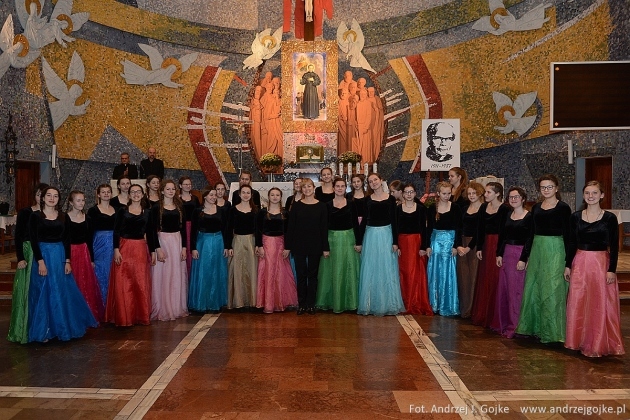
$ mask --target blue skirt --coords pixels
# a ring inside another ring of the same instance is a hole
[[[213,310],[218,310],[227,305],[227,280],[228,276],[227,265],[227,259],[223,256],[224,246],[223,238],[221,232],[213,233],[203,233],[199,232],[197,242],[197,250],[199,253],[199,259],[193,259],[192,263],[189,287],[188,302],[188,308],[194,311],[203,312]]]
[[[95,231],[93,239],[94,265],[95,272],[99,285],[102,297],[105,304],[108,293],[110,271],[113,259],[114,252],[113,237],[113,231],[104,231]]]
[[[459,311],[458,288],[456,266],[456,257],[451,253],[454,245],[455,234],[455,230],[433,230],[430,241],[430,245],[432,252],[427,268],[428,288],[430,304],[434,313],[446,316],[459,315]]]
[[[83,336],[88,327],[96,327],[98,324],[77,286],[72,274],[65,274],[65,256],[64,245],[60,242],[50,243],[40,242],[39,246],[48,272],[46,276],[40,276],[35,261],[31,273],[31,279],[29,293],[29,316],[28,321],[29,341],[37,341],[42,342],[54,338],[65,341]]]
[[[387,315],[394,315],[405,311],[401,293],[398,260],[397,254],[391,250],[392,238],[391,225],[377,227],[368,226],[364,236],[361,259],[359,290],[358,313],[365,315],[371,314],[380,316]]]

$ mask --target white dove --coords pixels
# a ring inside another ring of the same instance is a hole
[[[89,18],[89,13],[85,12],[72,14],[73,0],[58,0],[49,20],[42,16],[42,8],[39,0],[24,1],[16,0],[16,9],[22,25],[25,29],[25,34],[31,43],[37,48],[42,48],[47,45],[56,41],[65,48],[67,43],[76,40],[69,36],[72,32],[80,29]],[[29,10],[25,9],[28,4]]]
[[[243,61],[243,69],[256,68],[266,60],[270,58],[280,49],[282,38],[282,27],[279,27],[271,36],[271,29],[268,28],[257,34],[251,46],[252,54]]]
[[[126,79],[128,84],[146,85],[155,84],[161,84],[167,87],[176,88],[184,86],[173,81],[180,77],[183,72],[187,71],[193,62],[197,59],[198,53],[192,53],[184,55],[178,59],[171,57],[164,59],[156,48],[150,46],[139,42],[138,46],[149,56],[151,67],[150,71],[128,60],[122,60],[124,71],[121,76]]]
[[[0,48],[3,52],[0,56],[0,78],[5,74],[9,67],[20,68],[25,68],[33,62],[40,54],[40,50],[31,48],[30,44],[27,38],[22,34],[14,35],[13,16],[9,15],[6,20],[0,32]]]
[[[346,57],[350,60],[350,67],[361,68],[374,73],[377,73],[370,65],[362,53],[365,41],[362,31],[358,22],[353,18],[350,30],[347,28],[345,22],[342,21],[337,30],[337,42],[342,52],[346,53]]]
[[[79,84],[84,82],[85,74],[85,68],[82,60],[76,51],[72,55],[68,71],[67,79],[71,85],[69,89],[66,84],[55,72],[43,57],[42,62],[43,72],[47,88],[51,95],[58,99],[59,101],[49,102],[49,106],[53,122],[53,126],[54,130],[60,127],[70,115],[76,116],[85,114],[87,106],[92,102],[88,99],[81,105],[75,105],[76,100],[82,95],[83,90]]]
[[[477,20],[471,28],[480,31],[485,31],[495,35],[501,35],[509,31],[522,31],[533,30],[541,28],[550,18],[545,18],[545,9],[552,6],[549,4],[540,4],[524,14],[521,18],[517,19],[506,8],[501,0],[489,0],[490,16],[485,16]]]
[[[500,122],[506,126],[501,127],[495,125],[495,129],[503,134],[507,134],[513,132],[522,135],[530,129],[536,120],[536,116],[523,117],[524,113],[534,104],[537,96],[537,92],[532,92],[524,94],[518,95],[514,102],[506,95],[498,92],[493,92],[493,97]]]

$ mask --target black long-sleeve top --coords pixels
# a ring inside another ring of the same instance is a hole
[[[178,209],[169,210],[165,209],[162,210],[161,219],[160,216],[160,206],[154,206],[151,210],[152,224],[156,235],[155,237],[157,241],[155,244],[156,248],[160,248],[159,239],[156,234],[159,232],[171,233],[180,232],[182,247],[186,248],[186,233],[185,224],[183,220],[183,216]]]
[[[433,230],[455,230],[455,236],[453,248],[456,248],[462,245],[462,232],[463,218],[461,209],[455,204],[451,203],[450,210],[444,213],[439,213],[439,217],[438,217],[436,204],[431,205],[428,209],[427,214],[427,236],[429,241],[432,234]]]
[[[457,200],[455,200],[452,195],[450,199],[452,203],[457,205],[462,211],[469,206],[470,203],[465,194],[465,190],[464,193],[461,194]]]
[[[284,208],[289,212],[290,211],[292,206],[294,203],[295,199],[295,195],[290,195],[292,196],[287,197]]]
[[[355,245],[361,245],[363,238],[363,231],[359,225],[357,211],[356,207],[351,200],[346,199],[346,205],[341,208],[334,207],[333,201],[326,203],[328,214],[328,230],[339,231],[343,231],[353,229],[355,240]]]
[[[541,208],[542,203],[536,203],[533,207],[531,211],[533,219],[533,229],[521,255],[521,261],[527,262],[531,251],[535,235],[544,236],[562,236],[565,248],[565,254],[568,254],[569,230],[569,226],[571,211],[569,205],[559,200],[554,208],[546,210]]]
[[[491,214],[487,213],[488,203],[484,203],[480,206],[479,213],[479,219],[477,240],[476,244],[479,251],[482,249],[485,242],[486,235],[493,234],[499,234],[507,216],[511,209],[506,205],[500,205],[496,213]]]
[[[364,229],[367,226],[379,227],[384,226],[391,225],[393,241],[391,245],[398,245],[398,227],[396,213],[396,200],[393,196],[389,195],[387,199],[380,201],[373,200],[372,196],[368,196],[365,201],[366,205],[366,212],[361,224]]]
[[[156,240],[152,226],[151,217],[151,212],[147,209],[143,209],[141,214],[137,215],[129,212],[127,207],[123,207],[117,211],[113,238],[114,244],[114,248],[120,248],[120,238],[131,239],[146,239],[150,251],[154,252],[156,248]]]
[[[319,201],[313,204],[305,204],[302,200],[294,203],[289,214],[289,224],[285,238],[285,248],[298,255],[319,255],[326,251],[330,250],[328,241],[327,216],[327,205]]]
[[[257,212],[253,211],[245,213],[241,212],[235,205],[229,211],[227,234],[228,243],[225,245],[227,249],[232,249],[232,245],[233,235],[255,235],[256,231],[256,222]]]
[[[191,200],[187,201],[183,201],[184,221],[192,221],[193,214],[196,209],[200,207],[201,203],[200,205],[199,199],[196,196],[192,195]]]
[[[496,256],[503,256],[506,244],[515,245],[520,245],[524,246],[527,242],[531,234],[533,222],[533,218],[531,212],[527,212],[523,219],[515,220],[511,218],[512,213],[511,210],[504,220],[504,224],[500,230],[499,235]]]
[[[426,250],[428,245],[427,230],[427,209],[423,204],[415,203],[415,210],[410,213],[405,212],[403,206],[406,204],[397,205],[397,218],[398,234],[421,234],[421,241],[420,250]]]
[[[17,262],[25,260],[23,249],[23,243],[29,241],[30,241],[30,233],[29,229],[30,217],[33,212],[32,207],[27,207],[20,210],[17,215],[16,221],[16,225],[14,235],[15,244],[16,248],[16,252]]]
[[[263,246],[263,235],[274,237],[282,236],[285,234],[288,227],[288,214],[285,210],[277,214],[270,214],[267,209],[263,209],[257,213],[256,229],[255,244],[258,248]]]
[[[70,218],[68,221],[69,238],[70,244],[76,245],[86,243],[90,254],[91,261],[94,261],[93,243],[93,239],[91,230],[89,226],[90,222],[86,216],[84,222],[73,222]]]
[[[224,249],[228,249],[227,226],[227,220],[228,214],[221,208],[217,208],[217,212],[213,214],[208,214],[204,212],[202,208],[199,208],[193,212],[191,228],[191,251],[196,249],[198,234],[201,233],[216,233],[221,232],[224,240]]]
[[[322,202],[326,203],[333,200],[335,196],[335,195],[334,191],[330,193],[324,193],[322,188],[323,187],[320,186],[316,187],[314,195],[316,199]]]
[[[471,239],[467,246],[471,249],[474,249],[477,245],[477,237],[479,233],[479,227],[480,221],[482,214],[479,210],[480,208],[474,213],[470,214],[468,211],[470,204],[470,202],[466,208],[462,210],[463,218],[462,233],[463,237],[467,237],[471,238]]]
[[[349,192],[345,197],[355,205],[358,217],[363,217],[365,216],[366,208],[366,196],[365,196],[361,198],[356,198],[353,196],[353,192]]]
[[[62,242],[64,246],[65,256],[66,260],[70,258],[70,247],[68,223],[70,222],[68,215],[64,213],[59,217],[54,220],[50,220],[44,217],[43,213],[39,210],[32,213],[29,220],[29,234],[35,262],[43,259],[40,246],[40,242],[51,243]]]
[[[89,225],[93,236],[93,232],[100,231],[113,231],[115,227],[116,221],[116,216],[120,208],[120,206],[111,216],[101,212],[97,205],[96,205],[88,209],[87,216],[90,220]]]
[[[619,237],[618,224],[618,220],[615,214],[605,211],[599,220],[591,223],[587,222],[582,219],[582,211],[577,211],[570,216],[570,233],[566,267],[570,267],[573,260],[578,249],[590,251],[602,251],[609,250],[610,258],[608,272],[615,273],[617,265],[619,248],[618,243]]]
[[[117,211],[120,207],[126,206],[130,201],[130,198],[128,198],[127,203],[121,203],[118,195],[110,200],[110,205],[114,207]]]

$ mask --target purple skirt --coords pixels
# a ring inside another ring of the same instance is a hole
[[[525,279],[525,270],[518,271],[516,268],[522,252],[523,246],[507,244],[503,255],[502,267],[500,268],[496,296],[496,302],[493,320],[492,319],[491,328],[503,336],[509,338],[513,338],[515,334],[515,330],[518,324]]]

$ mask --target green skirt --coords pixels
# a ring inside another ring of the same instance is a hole
[[[10,341],[23,344],[28,342],[28,303],[29,289],[33,256],[32,248],[29,241],[23,242],[23,251],[27,266],[23,269],[17,269],[15,273],[12,296],[12,304],[11,317],[9,331],[7,338]]]
[[[343,231],[328,230],[328,236],[330,251],[330,258],[321,258],[318,276],[318,283],[316,304],[318,308],[327,310],[331,309],[336,313],[350,310],[355,311],[358,305],[358,299],[360,264],[360,255],[354,250],[355,240],[354,233],[352,229]]]
[[[559,236],[541,236],[535,235],[528,263],[519,321],[516,333],[539,337],[542,343],[565,342],[566,318],[566,302],[569,284],[564,280],[565,258],[565,251],[563,238]]]

